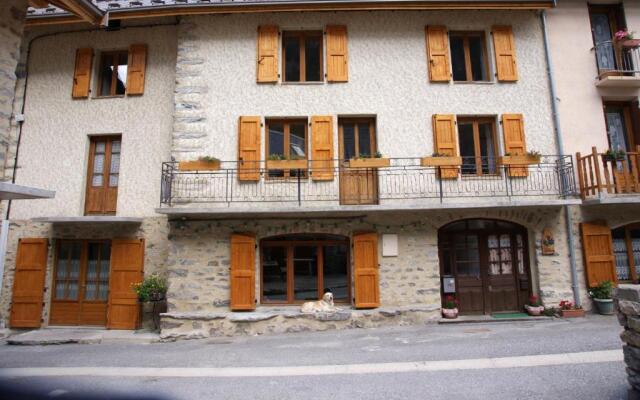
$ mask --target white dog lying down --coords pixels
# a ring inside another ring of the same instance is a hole
[[[302,303],[301,311],[303,313],[333,312],[337,311],[339,310],[334,305],[333,294],[330,292],[326,292],[323,296],[321,300]]]

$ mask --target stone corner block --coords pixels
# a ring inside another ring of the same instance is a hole
[[[614,290],[613,297],[617,299],[635,302],[640,302],[640,285],[630,284],[621,284],[616,288]]]

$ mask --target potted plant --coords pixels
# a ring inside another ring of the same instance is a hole
[[[302,156],[294,155],[287,157],[281,154],[270,154],[267,159],[266,164],[267,169],[274,170],[286,170],[307,169],[307,160]]]
[[[502,165],[512,166],[516,166],[520,165],[524,166],[536,164],[539,164],[541,160],[541,154],[536,151],[529,151],[525,154],[513,154],[507,151],[504,156],[498,158],[498,163]]]
[[[452,295],[446,295],[444,303],[442,309],[442,314],[444,318],[449,319],[454,319],[458,317],[458,309],[459,301]]]
[[[425,157],[421,158],[421,166],[426,167],[453,166],[458,167],[462,165],[462,158],[441,153],[434,152],[431,157]]]
[[[569,318],[584,317],[585,315],[584,309],[582,307],[576,306],[569,300],[562,300],[559,304],[560,311],[562,318]]]
[[[594,302],[597,312],[602,315],[611,315],[614,313],[613,306],[612,292],[613,290],[613,283],[610,281],[603,281],[595,287],[589,289],[589,295]]]
[[[620,149],[608,149],[603,155],[603,159],[606,161],[610,161],[614,162],[617,161],[621,161],[625,159],[626,153],[624,150]]]
[[[640,47],[640,39],[634,39],[634,32],[629,32],[626,28],[615,33],[614,37],[616,44],[624,48],[636,48]]]
[[[220,169],[221,161],[215,157],[207,156],[203,156],[193,161],[179,161],[179,170],[184,171],[214,171]]]
[[[158,330],[160,325],[160,313],[166,312],[167,307],[166,300],[166,293],[168,288],[166,279],[156,274],[152,274],[144,278],[142,282],[133,284],[133,289],[137,296],[140,312],[140,322],[152,320],[154,330]]]
[[[362,154],[349,160],[349,168],[382,168],[390,166],[390,159],[384,158],[380,152],[377,152],[372,155]]]
[[[527,312],[530,316],[541,316],[545,309],[542,303],[536,295],[531,295],[529,298],[529,303],[525,305],[525,308]]]

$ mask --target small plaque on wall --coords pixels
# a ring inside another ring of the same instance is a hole
[[[393,257],[398,256],[398,234],[382,234],[382,257]]]
[[[455,278],[451,276],[446,276],[444,277],[443,278],[443,292],[446,294],[451,294],[456,292],[455,285]]]
[[[550,228],[546,228],[543,230],[542,241],[542,251],[541,251],[543,255],[555,255],[555,243],[552,230]]]

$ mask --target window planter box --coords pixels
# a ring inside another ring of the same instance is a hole
[[[515,166],[523,166],[530,165],[539,164],[541,160],[541,156],[519,155],[512,156],[503,156],[498,158],[498,162],[500,165]]]
[[[433,166],[431,167],[450,166],[456,166],[458,167],[462,165],[462,157],[447,156],[445,157],[425,157],[421,158],[421,166],[426,167]]]
[[[584,317],[585,313],[584,309],[574,309],[570,310],[561,310],[561,316],[564,318],[573,318]]]
[[[625,40],[621,41],[617,44],[621,47],[624,48],[636,48],[640,47],[640,39],[627,39]]]
[[[390,166],[390,159],[386,158],[359,158],[357,159],[353,159],[349,160],[349,168],[382,168]]]
[[[179,170],[184,171],[215,171],[220,169],[220,164],[221,164],[220,160],[209,161],[199,160],[193,161],[179,161]]]
[[[305,158],[300,160],[266,160],[266,168],[270,170],[288,170],[307,169],[308,162]]]

